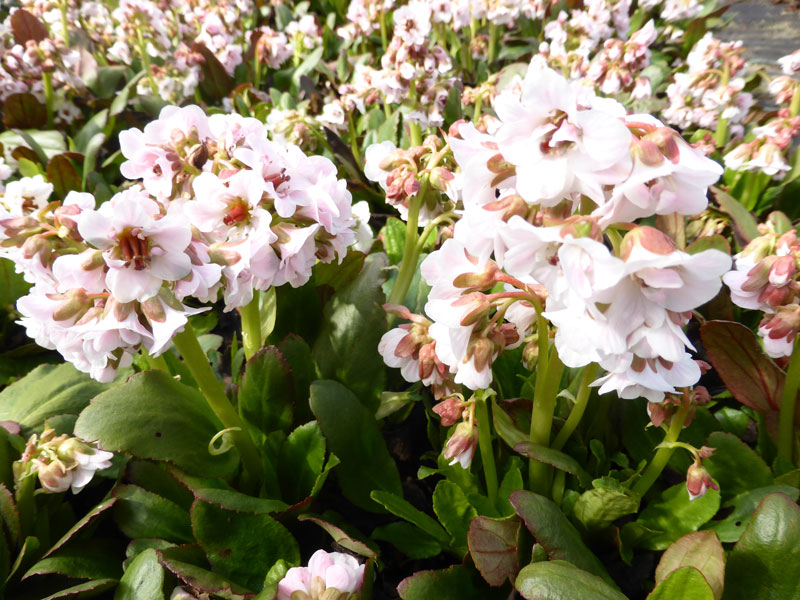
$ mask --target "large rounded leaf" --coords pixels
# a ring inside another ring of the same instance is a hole
[[[97,441],[104,450],[129,453],[137,457],[167,461],[192,474],[215,477],[232,475],[239,463],[234,449],[222,455],[210,455],[207,445],[214,435],[223,428],[198,391],[180,383],[162,371],[148,371],[132,377],[128,383],[113,388],[97,396],[81,414],[75,426],[75,434],[88,441]]]
[[[78,371],[69,362],[59,365],[40,365],[23,378],[8,387],[0,393],[0,421],[9,420],[18,422],[23,427],[23,434],[28,434],[28,430],[37,428],[47,419],[57,415],[78,415],[93,397],[108,389],[108,385],[94,381],[87,375]]]
[[[600,578],[576,567],[564,561],[558,560],[533,563],[522,569],[516,580],[516,587],[522,596],[528,600],[628,600],[623,594],[613,588]]]
[[[728,559],[725,580],[724,600],[764,600],[800,598],[800,507],[785,494],[771,494],[762,501]]]

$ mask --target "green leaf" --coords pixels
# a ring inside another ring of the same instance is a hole
[[[134,459],[127,463],[126,482],[132,483],[161,496],[173,502],[188,512],[194,499],[192,491],[171,472],[164,463]]]
[[[444,111],[444,120],[445,124],[450,125],[462,118],[462,93],[461,86],[455,85],[449,90]],[[528,49],[526,45],[526,50]]]
[[[376,144],[385,141],[391,141],[396,144],[398,140],[397,134],[400,118],[400,111],[396,110],[385,121],[378,130],[377,135]]]
[[[295,422],[303,423],[314,419],[309,406],[310,388],[311,382],[317,378],[316,368],[311,355],[311,351],[307,343],[301,338],[291,333],[279,343],[278,348],[291,370],[293,387],[293,395],[295,399]]]
[[[524,484],[521,469],[513,460],[511,464],[504,475],[499,487],[498,494],[498,500],[501,516],[510,516],[515,514],[515,510],[508,500],[511,494],[516,491],[524,488]]]
[[[114,489],[113,494],[117,501],[113,509],[114,520],[122,531],[130,538],[159,538],[177,543],[187,543],[193,541],[189,514],[174,503],[142,488],[132,485],[119,485]]]
[[[15,304],[17,300],[27,292],[31,286],[24,279],[23,274],[15,272],[14,263],[10,260],[6,258],[0,258],[0,309],[10,308]]]
[[[114,506],[117,501],[117,497],[112,497],[103,501],[93,508],[64,534],[50,549],[45,555],[45,558],[60,549],[73,539],[77,539],[79,533],[83,532],[93,524],[107,511]]]
[[[647,596],[647,600],[672,600],[676,599],[687,600],[714,600],[715,596],[711,588],[699,570],[692,567],[684,567],[670,573],[668,577],[658,584],[655,590]]]
[[[300,78],[305,75],[313,71],[321,59],[324,51],[324,47],[320,45],[310,53],[298,67],[294,71],[292,75],[292,79],[295,85],[299,84]]]
[[[554,502],[543,496],[523,490],[519,490],[511,495],[510,501],[538,543],[544,547],[550,560],[564,560],[579,568],[599,576],[614,586],[614,583],[599,560],[583,542],[579,533]]]
[[[784,374],[772,360],[765,355],[755,334],[747,327],[738,323],[726,321],[710,321],[703,324],[701,328],[702,341],[712,364],[736,400],[762,414],[766,414],[778,408],[784,380]]]
[[[34,430],[40,428],[46,419],[63,414],[78,415],[94,396],[109,388],[108,385],[94,381],[87,375],[78,371],[69,362],[58,365],[41,365],[20,380],[9,386],[0,393],[0,421],[11,420],[20,424],[23,430],[22,434],[25,438]]]
[[[609,526],[616,520],[625,515],[636,513],[639,507],[640,499],[637,495],[628,490],[621,491],[605,488],[599,488],[585,491],[578,499],[573,508],[574,517],[589,530],[599,530]]]
[[[393,493],[379,490],[375,490],[371,494],[372,499],[384,506],[391,513],[417,526],[445,546],[449,545],[450,537],[446,531],[430,516],[415,508],[411,504],[401,497]]]
[[[467,552],[467,535],[470,529],[470,524],[477,515],[476,511],[461,488],[453,482],[446,480],[441,480],[434,490],[432,502],[434,511],[442,525],[452,538],[450,545],[460,556]]]
[[[520,528],[520,521],[516,516],[500,519],[493,519],[483,516],[477,516],[472,522],[469,528],[468,541],[470,554],[476,566],[485,580],[492,586],[501,586],[507,581],[513,582],[519,570],[517,541]]]
[[[176,381],[163,371],[148,371],[133,376],[126,384],[115,387],[97,396],[81,414],[75,426],[75,434],[88,441],[99,441],[101,447],[107,451],[128,452],[137,457],[171,462],[190,473],[210,477],[222,477],[232,474],[238,466],[238,456],[233,450],[220,455],[209,455],[208,442],[222,427],[202,396],[198,391]]]
[[[421,559],[430,558],[438,555],[443,551],[440,543],[430,535],[413,524],[404,521],[391,523],[375,528],[370,536],[374,539],[388,541],[397,548],[400,552],[413,559]]]
[[[248,360],[238,394],[239,412],[245,420],[265,434],[278,430],[288,431],[291,426],[293,411],[293,387],[290,369],[277,347],[271,346],[260,350]]]
[[[96,580],[83,583],[61,590],[44,598],[43,600],[78,600],[84,598],[92,598],[116,587],[118,583],[116,579],[104,579],[100,580]]]
[[[710,528],[716,532],[722,542],[730,543],[738,541],[748,525],[753,514],[760,503],[767,495],[775,493],[783,493],[797,501],[800,493],[797,488],[784,485],[774,485],[748,491],[737,496],[724,504],[723,508],[734,507],[731,513],[723,520],[713,522]]]
[[[583,487],[588,487],[591,482],[591,478],[588,474],[575,459],[563,452],[544,446],[527,442],[523,442],[514,446],[514,450],[523,455],[548,465],[576,476]]]
[[[129,80],[123,88],[115,96],[109,108],[109,116],[115,116],[122,113],[127,107],[131,92],[135,87],[139,80],[145,75],[145,71],[141,71]]]
[[[85,155],[90,140],[98,134],[102,133],[108,121],[108,109],[104,109],[91,117],[81,129],[75,137],[73,141],[74,145],[76,151]]]
[[[37,575],[61,575],[81,579],[117,579],[122,575],[120,561],[114,554],[114,546],[95,540],[72,546],[52,554],[36,563],[23,575],[22,581]]]
[[[685,567],[694,567],[703,577],[705,582],[713,592],[713,597],[720,600],[723,591],[725,572],[725,554],[722,546],[714,531],[701,531],[688,534],[682,537],[668,547],[662,556],[656,569],[655,578],[656,583],[659,587],[672,573]],[[675,595],[676,599],[684,596]]]
[[[725,499],[753,489],[768,486],[773,483],[773,476],[768,466],[758,454],[733,434],[720,432],[710,434],[706,445],[716,449],[714,456],[703,460],[703,465],[720,487],[720,492]]]
[[[0,142],[6,148],[15,148],[21,146],[27,147],[35,151],[41,160],[42,164],[46,164],[51,157],[68,150],[63,135],[60,131],[22,130],[10,130],[0,133]]]
[[[432,570],[419,572],[401,581],[397,589],[402,600],[494,600],[501,598],[505,599],[508,595],[507,590],[493,590],[486,585],[476,571],[461,565],[457,565],[447,569],[436,571]]]
[[[718,511],[720,504],[720,492],[710,488],[703,497],[690,501],[685,483],[681,483],[673,486],[663,492],[660,497],[650,503],[641,513],[636,523],[650,530],[661,532],[646,539],[642,543],[642,547],[651,550],[663,550],[680,537],[698,529],[712,518]]]
[[[377,348],[381,337],[386,330],[386,317],[382,307],[384,297],[381,288],[387,260],[383,254],[373,254],[366,259],[364,268],[354,281],[337,292],[325,306],[322,330],[313,347],[313,356],[322,378],[334,379],[347,386],[374,413],[379,404],[380,394],[385,384],[385,367]]]
[[[223,578],[218,574],[192,564],[188,563],[166,556],[164,551],[157,551],[162,565],[171,572],[184,584],[193,588],[226,600],[247,600],[252,597],[252,592]]]
[[[276,292],[274,287],[270,287],[267,291],[264,291],[259,294],[259,311],[261,319],[261,347],[273,330],[275,325],[277,313],[277,305]]]
[[[523,568],[517,577],[515,585],[520,594],[528,600],[627,600],[627,598],[599,577],[576,567],[569,563],[561,560],[552,560],[541,562],[535,562]]]
[[[757,222],[750,212],[732,196],[716,186],[712,186],[711,190],[715,199],[723,212],[727,213],[732,219],[736,232],[746,243],[760,235],[757,226]]]
[[[22,532],[19,512],[12,494],[5,485],[0,483],[0,516],[8,534],[9,541],[12,547],[17,547],[21,539]]]
[[[800,507],[785,494],[770,494],[762,501],[740,539],[729,556],[725,576],[725,600],[767,600],[800,597]]]
[[[90,174],[96,171],[97,157],[100,150],[106,139],[105,134],[101,132],[96,134],[90,139],[86,145],[81,180],[81,189],[85,191]]]
[[[205,552],[215,572],[250,589],[260,589],[270,568],[277,560],[282,559],[293,566],[299,564],[300,556],[297,542],[288,530],[266,513],[227,508],[198,498],[193,505],[191,513],[192,529],[197,540]]]
[[[285,440],[280,451],[278,463],[278,470],[281,487],[284,497],[288,499],[290,503],[296,503],[308,497],[324,467],[326,448],[325,441],[320,428],[316,421],[312,421],[296,428]]]
[[[328,533],[336,544],[367,558],[377,558],[378,554],[376,550],[371,547],[364,542],[355,538],[341,528],[323,519],[311,516],[299,516],[298,521],[309,521],[315,523]]]
[[[164,572],[154,549],[147,549],[138,555],[127,568],[115,592],[114,600],[163,600],[164,596],[162,589],[164,582]]]
[[[216,488],[201,488],[194,491],[196,499],[210,504],[214,504],[231,511],[241,511],[262,514],[268,514],[282,512],[288,509],[289,505],[277,499],[259,498],[240,493],[233,490],[220,489]]]
[[[314,382],[311,387],[311,407],[327,440],[329,448],[341,461],[337,471],[343,493],[350,501],[362,508],[373,511],[381,509],[370,497],[372,490],[384,490],[398,496],[402,494],[401,480],[396,466],[387,449],[376,422],[368,409],[363,406],[352,392],[338,382],[325,380]]]
[[[406,225],[399,219],[395,217],[389,217],[384,226],[379,232],[379,236],[383,243],[384,248],[389,260],[390,264],[399,264],[403,256],[405,243]]]

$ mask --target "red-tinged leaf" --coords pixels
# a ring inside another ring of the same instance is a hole
[[[694,567],[701,573],[714,593],[715,600],[721,600],[724,583],[725,561],[725,554],[722,546],[716,534],[712,531],[699,531],[685,535],[669,546],[662,556],[656,569],[655,580],[657,585],[666,579],[672,572],[685,567]]]
[[[779,367],[768,357],[762,351],[755,334],[747,327],[738,323],[727,321],[708,321],[701,328],[701,337],[710,361],[736,400],[758,412],[766,415],[778,409],[785,376]]]
[[[212,52],[202,43],[196,42],[191,45],[192,51],[199,54],[203,57],[203,61],[201,65],[203,76],[200,82],[201,89],[208,98],[214,100],[218,100],[227,96],[235,88],[235,82]]]
[[[33,129],[40,129],[47,123],[47,116],[46,107],[37,100],[36,97],[29,93],[22,93],[20,94],[13,94],[8,97],[3,107],[3,123],[8,128]]]
[[[370,547],[365,543],[355,538],[339,527],[322,519],[311,516],[300,516],[297,520],[304,521],[310,521],[318,525],[328,533],[338,545],[367,558],[377,558],[378,554],[374,549]]]
[[[73,190],[78,191],[81,189],[81,178],[70,159],[66,155],[62,153],[51,158],[47,166],[46,173],[48,181],[53,184],[56,195],[63,199],[68,192]]]
[[[61,548],[76,537],[80,532],[84,531],[91,525],[97,521],[99,517],[112,507],[117,501],[117,497],[112,497],[105,500],[93,508],[70,529],[61,538],[44,556],[47,557]]]
[[[21,159],[26,159],[34,163],[41,164],[43,168],[45,165],[41,163],[41,161],[37,153],[33,150],[25,146],[19,146],[11,152],[11,156],[18,161]]]
[[[20,516],[13,495],[4,484],[0,483],[0,516],[9,535],[12,547],[16,547],[19,543],[21,539],[21,525]]]
[[[484,583],[476,571],[463,565],[456,565],[443,570],[432,570],[420,571],[400,582],[397,589],[399,595],[402,600],[492,600],[507,597],[507,590],[493,590]]]
[[[468,536],[468,542],[470,553],[476,566],[485,580],[492,586],[500,586],[509,580],[513,582],[519,570],[517,551],[517,538],[521,521],[516,516],[503,519],[493,519],[479,515],[471,521]]]
[[[48,31],[46,27],[40,20],[30,13],[23,9],[17,9],[11,16],[11,25],[14,38],[16,43],[24,46],[27,41],[32,40],[39,42],[48,37]]]

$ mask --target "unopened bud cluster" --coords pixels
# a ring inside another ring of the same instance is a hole
[[[800,248],[800,240],[786,217],[782,215],[773,213],[772,218],[761,228],[767,232],[752,240],[735,258],[735,269],[724,276],[724,280],[730,289],[732,301],[739,306],[764,312],[758,331],[764,343],[764,350],[773,358],[791,356],[795,338],[800,328]]]
[[[317,550],[309,560],[307,567],[294,567],[288,570],[284,578],[279,582],[276,600],[355,600],[363,584],[365,566],[361,564],[353,557],[347,554],[336,552],[329,553],[323,550]]]
[[[113,454],[93,447],[67,434],[57,435],[54,429],[47,427],[41,435],[34,434],[28,441],[22,457],[13,464],[14,480],[19,482],[26,477],[36,475],[44,489],[51,493],[59,493],[71,488],[73,493],[78,493],[88,484],[96,471],[110,467]]]

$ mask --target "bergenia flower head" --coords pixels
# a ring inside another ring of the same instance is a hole
[[[355,597],[363,585],[364,572],[365,566],[348,554],[318,550],[309,558],[308,567],[292,567],[278,584],[277,600],[349,600]]]

